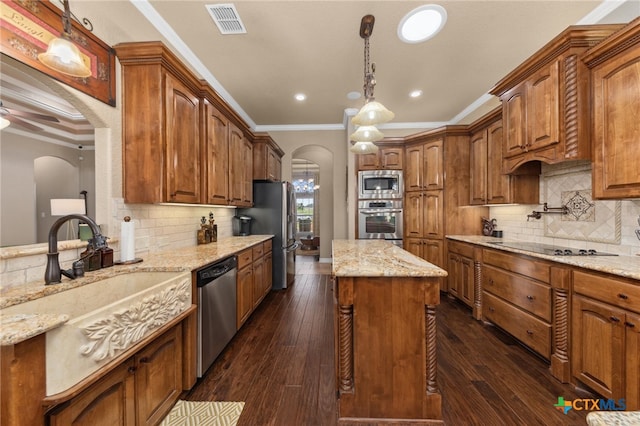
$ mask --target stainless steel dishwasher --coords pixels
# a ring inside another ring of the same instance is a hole
[[[236,287],[237,261],[235,256],[207,266],[197,271],[198,303],[197,376],[201,378],[235,334],[237,330],[236,323]]]

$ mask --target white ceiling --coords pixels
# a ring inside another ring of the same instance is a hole
[[[346,108],[360,108],[363,100],[347,100],[347,92],[362,91],[363,75],[363,41],[359,36],[360,19],[367,14],[373,14],[376,20],[371,39],[371,60],[376,63],[376,98],[396,114],[395,119],[383,127],[400,133],[451,123],[464,123],[497,105],[497,100],[486,94],[494,84],[569,25],[602,22],[627,22],[640,15],[640,0],[615,1],[569,0],[438,1],[448,12],[447,25],[435,38],[420,44],[404,44],[396,35],[398,23],[406,13],[429,1],[233,1],[247,30],[247,34],[222,36],[204,6],[216,1],[140,0],[71,0],[71,9],[79,18],[88,17],[94,25],[94,33],[110,45],[130,41],[162,40],[199,76],[206,79],[238,112],[254,131],[344,129]],[[419,88],[425,93],[420,99],[409,99],[408,92]],[[294,100],[294,94],[300,92],[307,94],[307,100],[301,103]]]

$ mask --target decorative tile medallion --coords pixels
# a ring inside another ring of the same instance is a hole
[[[561,205],[567,207],[569,213],[561,216],[561,220],[566,221],[576,221],[595,222],[595,203],[593,203],[590,190],[578,190],[574,191],[561,191]]]

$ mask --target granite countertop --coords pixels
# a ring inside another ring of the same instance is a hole
[[[227,257],[273,237],[272,235],[251,235],[253,236],[220,238],[218,242],[168,251],[149,254],[144,258],[143,262],[129,265],[117,265],[99,270],[85,273],[84,277],[74,280],[63,277],[61,284],[45,285],[43,280],[7,289],[0,292],[0,345],[12,345],[28,339],[57,327],[69,320],[68,315],[50,315],[45,313],[37,315],[2,315],[2,309],[88,284],[120,274],[138,271],[192,271]]]
[[[551,261],[620,276],[633,279],[640,280],[640,256],[630,256],[626,255],[612,256],[558,256],[536,253],[504,246],[496,243],[502,243],[515,242],[522,243],[523,241],[508,240],[500,238],[488,237],[476,235],[447,235],[446,238],[463,242],[484,246],[488,248],[518,253]]]
[[[337,277],[379,277],[383,276],[400,277],[444,277],[448,275],[446,271],[384,240],[333,240],[332,245],[333,262],[332,267],[332,274]]]

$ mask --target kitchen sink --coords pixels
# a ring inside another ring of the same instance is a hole
[[[113,276],[82,286],[3,309],[3,315],[16,315],[23,318],[39,314],[67,314],[70,321],[46,333],[46,355],[47,395],[54,395],[67,389],[84,379],[189,308],[192,302],[191,272],[157,272],[137,271]]]

